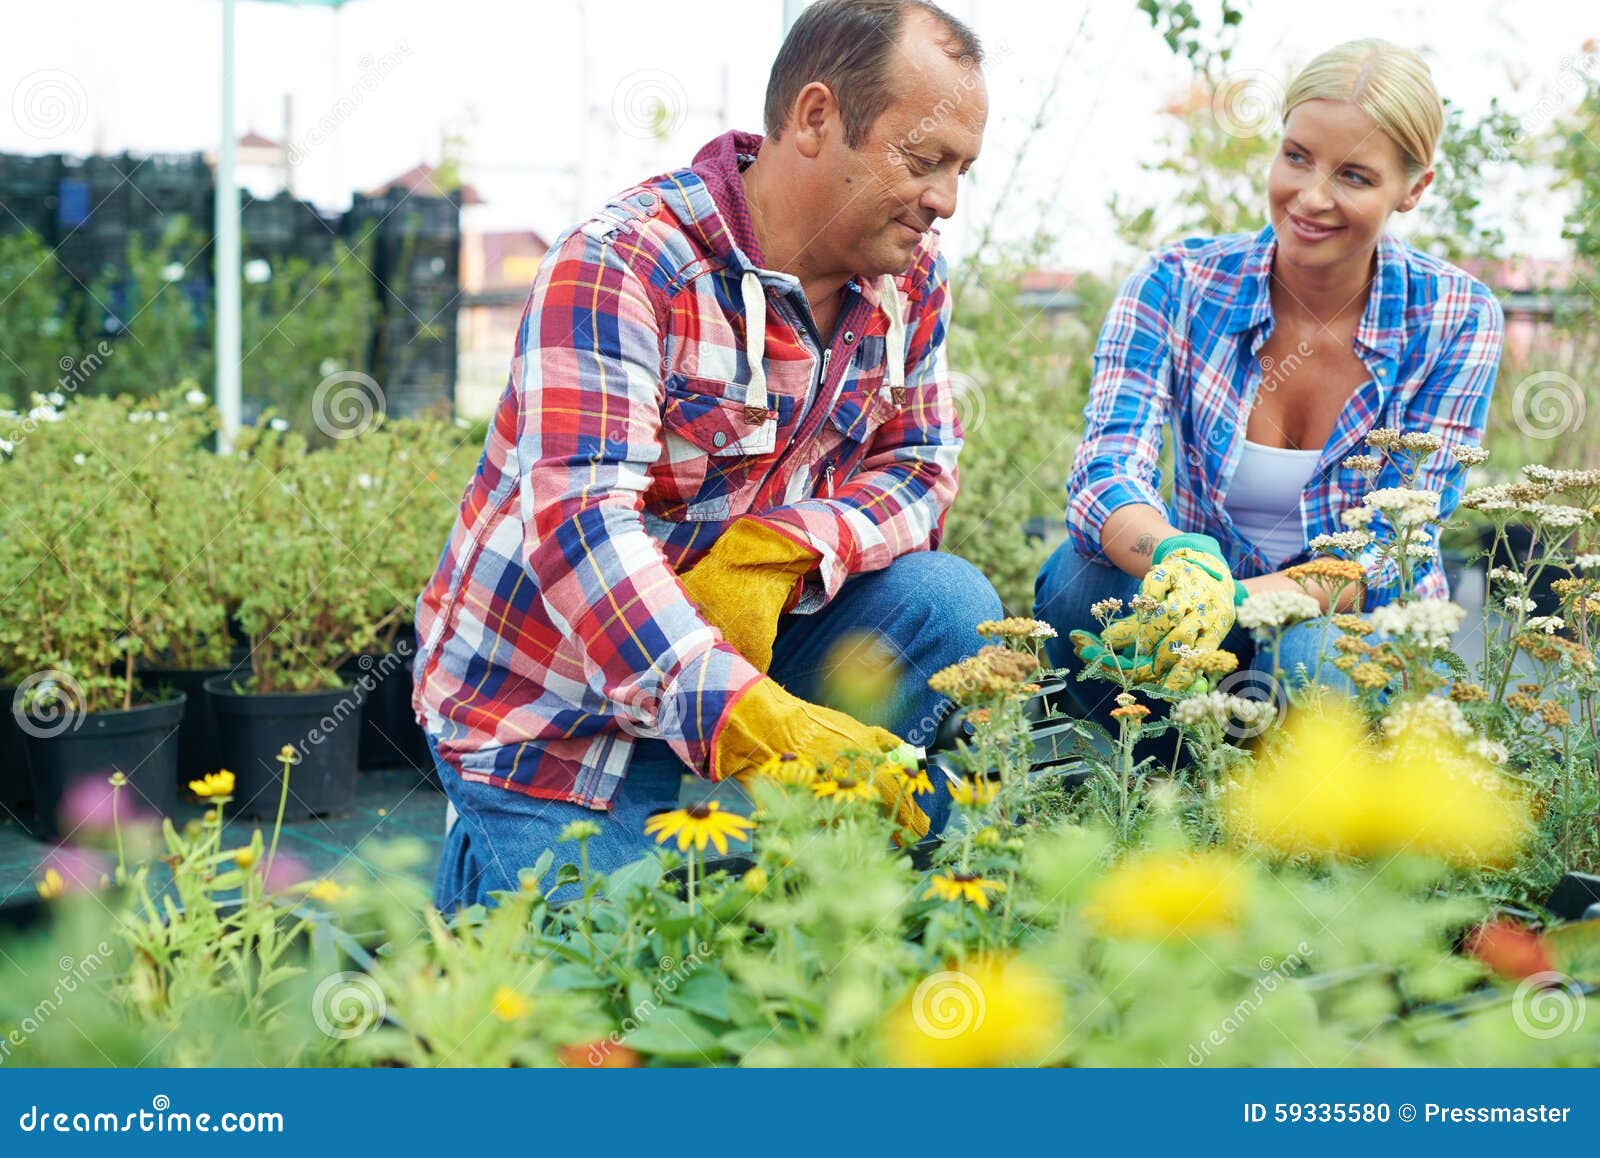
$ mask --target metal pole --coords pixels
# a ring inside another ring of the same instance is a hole
[[[237,136],[235,124],[235,0],[222,0],[221,140],[215,177],[215,230],[214,247],[216,363],[215,393],[222,427],[218,437],[218,453],[230,453],[241,422],[241,369],[242,347],[240,315],[241,296],[240,209],[235,170]]]

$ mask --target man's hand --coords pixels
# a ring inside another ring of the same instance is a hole
[[[778,620],[795,595],[800,579],[820,562],[821,555],[753,517],[734,520],[698,563],[681,576],[685,589],[703,615],[743,657],[764,674],[769,669]]]
[[[788,754],[806,757],[823,769],[848,752],[885,757],[903,747],[904,742],[890,731],[860,723],[846,714],[795,697],[770,678],[762,678],[738,699],[718,733],[711,764],[711,779],[718,780],[731,776],[744,780],[759,773],[769,760]],[[874,762],[873,781],[886,810],[893,809],[896,821],[921,837],[928,835],[930,820],[916,803],[904,772],[893,760]]]

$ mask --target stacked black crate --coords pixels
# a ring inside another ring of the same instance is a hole
[[[0,154],[0,235],[11,235],[30,230],[47,246],[55,243],[58,206],[61,157],[57,154],[38,156]]]
[[[134,188],[129,182],[124,158],[106,156],[62,157],[58,187],[56,255],[61,266],[78,284],[88,289],[96,280],[126,270],[128,243],[134,217]]]
[[[399,418],[426,413],[448,418],[454,415],[460,263],[459,201],[455,198],[427,197],[396,188],[379,197],[357,196],[343,228],[352,245],[369,232],[374,237],[374,271],[377,277],[382,319],[373,350],[374,373],[384,392],[386,413]]]

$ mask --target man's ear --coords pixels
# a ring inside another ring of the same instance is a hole
[[[842,124],[839,107],[831,89],[821,81],[813,81],[802,89],[793,106],[792,125],[796,146],[803,156],[811,160],[818,155],[829,136],[840,131]]]
[[[1409,212],[1417,205],[1426,189],[1432,184],[1436,171],[1430,167],[1418,177],[1396,208],[1398,212]]]

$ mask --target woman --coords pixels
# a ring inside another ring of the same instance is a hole
[[[1377,427],[1432,431],[1448,448],[1480,442],[1499,357],[1504,318],[1489,289],[1465,273],[1385,234],[1390,215],[1412,211],[1434,178],[1431,162],[1444,118],[1427,66],[1415,53],[1376,39],[1341,44],[1311,61],[1285,93],[1284,135],[1266,180],[1271,224],[1259,233],[1192,239],[1155,254],[1125,283],[1100,333],[1083,437],[1068,484],[1070,538],[1046,563],[1036,581],[1036,615],[1057,627],[1049,657],[1059,666],[1120,662],[1114,650],[1127,634],[1099,641],[1090,607],[1112,597],[1126,604],[1141,591],[1163,601],[1163,617],[1184,627],[1164,638],[1152,678],[1172,674],[1177,641],[1203,637],[1255,663],[1248,635],[1234,625],[1234,603],[1260,592],[1303,589],[1283,571],[1308,558],[1314,537],[1343,530],[1341,515],[1372,489],[1403,485],[1392,465],[1375,478],[1341,466]],[[1343,588],[1334,607],[1325,588],[1311,591],[1325,613],[1392,602],[1400,593],[1397,568],[1368,551],[1365,583]],[[1281,640],[1279,662],[1286,673],[1318,671],[1323,621],[1298,623]],[[1433,455],[1413,485],[1440,493],[1440,518],[1447,517],[1460,498],[1464,473],[1447,452]],[[1173,436],[1174,502],[1170,512],[1160,497],[1158,459],[1169,420]],[[1414,573],[1423,597],[1448,595],[1436,550]],[[1068,681],[1085,714],[1103,715],[1109,684]],[[1348,689],[1343,673],[1324,662],[1319,679]]]

